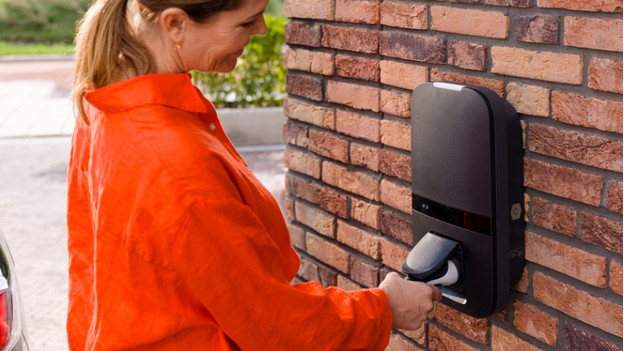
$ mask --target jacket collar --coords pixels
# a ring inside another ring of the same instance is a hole
[[[96,108],[106,113],[120,112],[147,105],[161,105],[192,112],[205,113],[215,108],[192,83],[190,74],[181,73],[173,74],[150,74],[144,75],[111,84],[87,93],[85,99]]]

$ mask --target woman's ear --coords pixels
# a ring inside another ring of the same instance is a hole
[[[183,41],[184,37],[185,29],[185,25],[190,19],[187,13],[181,9],[172,7],[165,10],[160,14],[160,18],[159,22],[164,32],[172,41],[174,43],[178,44]]]

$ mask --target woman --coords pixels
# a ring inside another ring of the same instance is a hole
[[[289,236],[277,203],[254,177],[223,132],[212,104],[191,84],[188,70],[227,72],[233,69],[251,35],[262,35],[267,31],[262,14],[269,0],[135,0],[128,8],[127,0],[96,0],[80,25],[77,37],[75,84],[72,95],[80,115],[74,132],[70,165],[68,204],[70,295],[67,328],[71,350],[299,350],[382,349],[387,345],[391,328],[418,329],[440,296],[436,287],[405,281],[392,272],[377,289],[347,292],[334,288],[324,288],[315,282],[290,286],[301,262],[290,245]]]

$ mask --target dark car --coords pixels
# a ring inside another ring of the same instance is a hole
[[[25,325],[24,312],[19,289],[17,282],[15,265],[2,231],[0,229],[0,350],[5,351],[24,351],[29,350],[26,326]]]

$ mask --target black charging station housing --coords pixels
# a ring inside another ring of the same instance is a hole
[[[421,84],[414,89],[411,102],[413,219],[414,242],[418,243],[428,232],[459,243],[459,248],[452,258],[459,262],[460,282],[448,288],[464,298],[465,304],[445,297],[442,302],[473,317],[484,317],[504,308],[508,302],[510,286],[520,278],[524,267],[523,161],[522,130],[516,111],[507,101],[489,89],[477,86],[440,82]]]

